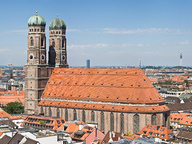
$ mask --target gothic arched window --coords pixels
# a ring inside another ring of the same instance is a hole
[[[124,114],[122,112],[120,115],[120,132],[123,133],[124,133]]]
[[[49,115],[51,118],[52,115],[52,111],[50,106],[49,108]]]
[[[133,132],[136,134],[139,130],[139,116],[140,115],[136,114],[133,116],[134,128]]]
[[[101,114],[101,130],[104,130],[104,112],[103,111],[99,114]]]
[[[69,109],[65,108],[65,120],[68,121],[68,110]]]
[[[86,118],[85,111],[83,109],[82,114],[82,121],[85,122]]]
[[[57,110],[57,117],[60,117],[60,111],[58,107]]]
[[[33,46],[34,44],[32,36],[30,39],[30,46]]]
[[[76,109],[74,109],[73,112],[73,120],[77,120],[77,116]]]
[[[114,131],[114,115],[112,111],[110,114],[110,130],[113,131]]]
[[[151,118],[151,123],[152,125],[156,125],[156,114],[153,114]]]
[[[93,110],[91,112],[91,121],[93,121],[94,123],[95,119],[95,114]]]

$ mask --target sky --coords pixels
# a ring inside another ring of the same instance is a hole
[[[49,24],[58,14],[60,18],[64,20],[67,26],[66,39],[67,37],[67,44],[68,64],[71,66],[85,66],[88,58],[91,62],[91,66],[138,66],[141,59],[141,65],[166,66],[175,66],[179,65],[180,59],[179,61],[180,50],[183,54],[183,66],[192,66],[192,0],[31,0],[2,0],[0,6],[0,65],[7,65],[11,63],[22,66],[26,64],[27,60],[27,36],[28,27],[27,23],[28,19],[38,11],[38,15],[44,16],[46,23],[47,50],[48,52],[48,36]]]

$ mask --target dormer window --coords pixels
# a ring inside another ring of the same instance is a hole
[[[166,134],[161,134],[162,139],[165,135]]]
[[[154,132],[149,132],[149,135],[152,135],[153,133]]]

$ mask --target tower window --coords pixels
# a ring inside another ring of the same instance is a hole
[[[36,29],[33,30],[36,32]]]
[[[41,46],[43,46],[43,42],[44,42],[42,37],[41,42]]]
[[[33,38],[31,36],[30,41],[30,45],[33,46]]]
[[[60,30],[59,33],[60,35]]]
[[[55,42],[53,38],[52,42],[52,46],[55,47]]]
[[[58,32],[55,33],[58,34]]]
[[[37,31],[39,32],[39,28]]]
[[[64,47],[64,38],[62,41],[62,47]]]
[[[29,31],[31,32],[31,28]]]

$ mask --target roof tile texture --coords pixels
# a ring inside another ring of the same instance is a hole
[[[98,101],[116,102],[131,103],[160,103],[165,102],[145,75],[141,69],[96,69],[90,68],[92,69],[70,68],[55,68],[47,84],[42,96],[43,100],[47,98],[66,99]]]

